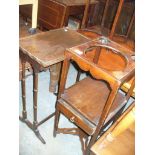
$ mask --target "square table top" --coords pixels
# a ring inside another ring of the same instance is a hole
[[[102,36],[81,45],[78,45],[71,48],[68,48],[67,51],[72,55],[72,59],[79,61],[79,58],[90,66],[89,69],[94,68],[98,68],[101,77],[106,76],[111,79],[121,82],[121,83],[128,79],[128,80],[134,75],[135,69],[135,62],[133,54],[133,52],[122,46],[118,44],[103,36]],[[97,48],[101,47],[101,53],[97,62],[94,62],[95,52],[99,52],[97,50]]]
[[[38,63],[42,66],[44,67],[48,67],[63,60],[64,60],[64,50],[65,52],[66,48],[70,48],[74,46],[88,42],[91,39],[89,39],[77,32],[73,30],[66,28],[61,28],[59,29],[52,30],[45,32],[44,32],[26,37],[22,38],[20,38],[19,42],[20,50],[25,54]]]

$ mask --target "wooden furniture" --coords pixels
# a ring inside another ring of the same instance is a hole
[[[81,30],[78,30],[78,32],[87,37],[91,39],[96,39],[102,36],[103,35],[87,30],[83,29],[79,29]],[[124,83],[121,87],[121,88],[126,94],[128,92],[134,79],[132,79]],[[78,69],[78,73],[76,78],[76,82],[78,82],[80,78],[82,70],[79,68]],[[134,53],[135,55],[134,51],[129,50],[131,49],[126,48],[126,50],[125,48],[126,52],[130,53],[133,57],[134,59]],[[134,99],[135,97],[135,90],[134,88],[132,95],[131,95]]]
[[[32,34],[36,33],[37,24],[37,20],[38,6],[38,0],[19,0],[19,5],[23,5],[32,4],[32,26],[29,30],[30,33]]]
[[[67,26],[68,22],[69,16],[74,15],[78,15],[83,14],[85,7],[85,1],[83,0],[39,0],[38,13],[38,23],[41,28],[49,30],[52,29],[61,28],[59,27]],[[27,18],[28,16],[30,19],[31,15],[31,7],[30,5],[28,6],[21,6],[20,9],[20,14],[21,14]],[[97,1],[96,0],[92,0],[90,4],[92,9],[94,8],[97,3]]]
[[[90,0],[86,0],[86,5],[83,19],[82,24],[83,30],[80,30],[79,32],[88,37],[92,38],[93,35],[93,38],[96,38],[102,35],[107,36],[108,36],[109,33],[109,37],[112,41],[113,40],[128,49],[126,50],[132,52],[133,52],[133,56],[134,54],[134,41],[128,39],[132,26],[134,23],[134,18],[135,16],[134,11],[131,19],[130,24],[129,24],[127,32],[125,36],[120,36],[115,34],[115,32],[117,25],[119,21],[119,19],[124,2],[132,2],[133,4],[134,0],[119,0],[119,3],[117,11],[115,16],[114,21],[112,25],[111,31],[108,30],[104,28],[105,18],[107,14],[109,3],[110,5],[110,0],[106,0],[106,3],[101,24],[102,25],[98,25],[90,27],[85,28],[86,26],[88,16],[89,6]],[[131,85],[132,80],[130,81],[129,81],[122,86],[122,90],[126,92],[130,89],[129,88]],[[79,81],[80,75],[82,74],[78,70],[77,81]],[[132,97],[135,97],[135,91],[133,91]]]
[[[61,64],[60,62],[64,60],[64,52],[66,48],[72,47],[76,45],[84,43],[89,41],[89,39],[88,39],[77,32],[66,28],[60,28],[62,29],[58,29],[40,33],[20,39],[19,43],[20,49],[20,55],[22,66],[22,103],[23,105],[22,116],[20,116],[20,120],[27,124],[34,132],[39,139],[40,139],[42,143],[45,143],[45,141],[42,137],[39,132],[38,127],[54,115],[56,113],[54,113],[42,120],[42,121],[38,122],[37,115],[37,105],[38,83],[38,74],[41,70],[45,70],[49,68],[53,77],[53,83],[51,84],[54,88],[57,85]],[[32,123],[27,119],[26,102],[25,78],[25,65],[26,61],[30,63],[33,69],[33,76],[34,80],[33,81],[33,112],[34,118]]]
[[[111,29],[109,37],[113,40],[115,40],[115,41],[120,43],[121,45],[121,42],[125,42],[124,44],[126,45],[127,44],[129,48],[132,48],[130,49],[134,50],[134,41],[128,40],[128,37],[131,30],[133,24],[134,24],[135,15],[134,11],[132,17],[131,16],[131,20],[129,24],[128,29],[126,33],[126,35],[122,36],[116,35],[116,27],[118,23],[118,22],[121,12],[123,6],[123,2],[124,4],[125,0],[120,0],[116,14],[112,27],[112,29]]]
[[[119,91],[123,83],[130,79],[134,76],[134,61],[131,57],[132,53],[128,53],[125,48],[104,37],[99,37],[99,38],[77,46],[68,49],[65,53],[66,58],[65,59],[63,65],[60,83],[59,90],[58,99],[56,105],[56,111],[54,127],[54,138],[58,132],[59,133],[71,134],[80,136],[80,140],[82,144],[82,150],[85,155],[88,155],[91,147],[97,139],[100,134],[109,122],[114,121],[116,118],[122,111],[131,95],[132,91],[134,87],[134,82],[128,91],[127,95],[125,95]],[[69,67],[70,61],[74,61],[80,68],[86,72],[90,72],[91,76],[87,77],[73,85],[68,88],[65,88],[66,78],[67,80],[67,74]],[[78,128],[58,128],[60,114],[65,115],[71,122],[75,124]]]
[[[123,91],[127,93],[130,88],[132,83],[134,79],[132,77],[132,79],[123,84],[121,88]],[[131,97],[135,98],[135,88],[134,88],[132,93],[131,96]]]
[[[119,2],[115,17],[113,22],[111,30],[107,29],[106,30],[104,26],[105,20],[105,19],[107,15],[108,8],[111,1],[110,0],[106,0],[105,8],[103,12],[102,20],[100,25],[97,25],[90,27],[85,26],[87,25],[88,15],[89,10],[90,0],[86,0],[87,3],[85,8],[84,17],[82,23],[82,27],[85,28],[85,27],[91,31],[101,34],[108,37],[112,40],[116,41],[117,42],[123,46],[124,46],[134,51],[134,40],[133,42],[130,38],[129,40],[129,35],[131,31],[132,27],[134,23],[135,14],[134,11],[130,21],[128,25],[128,27],[127,31],[125,35],[120,35],[116,34],[116,28],[119,22],[119,20],[123,6],[124,3],[127,2],[134,3],[134,0],[119,0]]]
[[[118,121],[113,124],[100,138],[93,146],[91,149],[92,153],[92,155],[134,155],[135,153],[135,104],[132,104],[124,113],[118,120]]]
[[[27,31],[31,28],[30,24],[26,25],[25,24],[25,20],[24,22],[20,16],[19,19],[19,38],[21,38],[26,37],[32,35]],[[21,61],[19,58],[19,80],[23,79],[22,78],[22,68]],[[25,69],[30,71],[31,73],[32,71],[31,65],[27,62],[25,65]],[[36,32],[36,33],[40,33],[41,32],[38,28]]]
[[[60,68],[58,67],[53,67],[55,68],[51,68],[50,71],[50,81],[49,90],[51,93],[55,93],[56,89],[55,83],[56,84],[58,80],[58,74],[59,76],[57,69],[60,70]],[[19,25],[20,23],[19,28],[19,38],[21,38],[26,37],[31,35],[32,34],[28,33],[28,29],[30,28],[30,24],[25,25],[25,22],[20,16]],[[33,73],[31,65],[27,62],[26,61],[25,68],[26,70],[30,71],[30,74],[26,75],[28,76],[32,74]],[[19,60],[19,80],[23,79],[22,78],[22,66],[20,58]],[[42,31],[41,32],[38,28],[36,32],[37,33],[43,32]]]

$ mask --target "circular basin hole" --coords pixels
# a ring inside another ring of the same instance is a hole
[[[100,67],[109,71],[121,71],[125,69],[127,64],[127,60],[125,56],[121,55],[123,54],[121,53],[115,49],[110,48],[112,47],[104,46],[92,46],[88,48],[84,51],[85,58],[86,57],[91,61],[95,63],[100,66]],[[99,54],[98,58],[96,57],[95,56],[95,52],[98,56]]]

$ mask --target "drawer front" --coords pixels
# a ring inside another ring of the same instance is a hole
[[[75,124],[82,129],[88,134],[91,135],[93,134],[95,130],[95,126],[93,124],[89,123],[87,119],[83,117],[79,114],[71,107],[66,104],[67,103],[62,102],[58,102],[57,106],[58,108],[70,121]]]
[[[65,11],[65,6],[61,4],[53,2],[54,1],[46,0],[40,0],[39,2],[38,13],[38,17],[39,23],[41,26],[46,28],[47,29],[52,29],[59,28],[63,26],[64,15]]]

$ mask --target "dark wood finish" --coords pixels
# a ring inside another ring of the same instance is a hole
[[[69,48],[79,44],[84,43],[89,41],[91,40],[83,36],[79,33],[73,30],[71,30],[67,28],[60,28],[62,29],[58,29],[45,32],[31,36],[23,38],[20,39],[20,48],[24,54],[28,55],[31,59],[37,62],[37,66],[41,68],[45,67],[45,68],[50,66],[63,60],[64,60],[64,52],[66,48]]]
[[[58,82],[59,74],[61,65],[60,64],[56,65],[58,64],[54,65],[53,64],[50,68],[50,80],[49,91],[53,93],[54,92],[56,91],[56,87]],[[23,38],[24,37],[30,36],[30,33],[28,33],[29,27],[30,29],[30,25],[27,21],[26,23],[20,16],[19,24],[20,22],[19,29],[19,38]],[[22,66],[20,58],[19,60],[19,80],[23,79],[22,78]],[[31,66],[27,61],[26,64],[25,69],[30,71],[30,74],[26,76],[28,76],[31,75],[33,71],[32,72],[32,68]],[[38,29],[37,28],[37,33],[38,33],[42,32]]]
[[[101,136],[99,140],[95,143],[91,149],[93,155],[134,155],[135,153],[135,104],[133,103],[122,115],[106,132],[105,134]]]
[[[31,27],[31,25],[23,20],[20,16],[19,18],[19,38],[21,38],[26,37],[31,35],[28,31]],[[19,60],[19,80],[23,79],[22,78],[22,66],[20,58]],[[27,62],[26,61],[25,68],[25,69],[30,71],[32,75],[32,70],[31,65]],[[36,32],[39,33],[41,32],[38,28]]]
[[[59,28],[66,24],[67,17],[66,19],[65,14],[67,13],[66,6],[63,4],[56,1],[45,0],[41,0],[39,1],[38,16],[38,22],[41,27],[48,29],[48,30],[53,29]]]
[[[118,43],[132,51],[134,56],[134,40],[129,39],[129,35],[132,29],[132,27],[134,23],[135,14],[133,13],[130,23],[128,27],[128,29],[125,36],[119,36],[115,34],[116,29],[119,22],[119,18],[124,4],[129,1],[120,0],[116,14],[114,20],[111,31],[109,31],[109,30],[104,28],[105,20],[108,10],[109,4],[110,6],[111,1],[107,0],[106,1],[105,8],[104,8],[102,20],[101,25],[98,25],[90,27],[87,28],[79,31],[81,33],[86,36],[91,38],[95,38],[100,37],[98,36],[105,34],[103,35],[108,35],[109,33],[109,38],[110,38]],[[126,83],[125,83],[123,87],[122,85],[122,89],[126,92],[130,86],[131,82],[130,81]],[[85,13],[87,17],[88,11],[88,7],[90,2],[91,1],[87,0],[87,4],[85,9]],[[78,72],[77,79],[76,81],[79,81],[80,75],[80,69]],[[86,16],[83,20],[83,25],[86,25],[86,21],[85,18],[87,18]],[[134,93],[132,95],[134,98]]]
[[[55,64],[50,67],[50,77],[53,77],[51,81],[50,79],[50,84],[49,91],[52,92],[56,92],[56,86],[58,85],[58,81],[61,67],[61,63],[57,63],[59,64]]]
[[[132,27],[134,23],[135,14],[133,10],[133,14],[130,21],[127,31],[125,35],[120,36],[116,34],[116,28],[118,24],[118,23],[121,13],[123,5],[125,2],[125,0],[120,0],[116,14],[116,16],[115,16],[111,31],[110,32],[109,38],[110,38],[115,41],[123,45],[124,43],[129,47],[127,48],[131,48],[134,52],[135,45],[134,44],[134,40],[130,40],[129,37],[130,32]]]
[[[45,70],[50,68],[51,74],[52,77],[54,75],[53,81],[55,82],[51,84],[52,88],[55,87],[58,81],[60,69],[61,64],[60,64],[64,59],[64,52],[66,48],[72,47],[76,45],[84,43],[89,41],[89,39],[88,39],[77,32],[66,28],[60,28],[62,29],[53,30],[29,36],[24,38],[20,38],[19,44],[20,46],[20,56],[22,64],[22,95],[23,108],[22,117],[20,117],[20,120],[26,123],[34,132],[41,142],[45,144],[45,141],[40,134],[38,128],[38,126],[42,124],[50,118],[54,116],[55,113],[52,114],[48,116],[44,119],[42,121],[38,122],[37,117],[37,111],[38,79],[38,74],[41,70]],[[34,119],[32,124],[27,118],[26,107],[25,75],[25,65],[26,61],[30,63],[33,69],[33,111]]]
[[[83,0],[39,0],[38,11],[38,23],[41,28],[44,28],[48,30],[53,29],[59,28],[65,26],[67,26],[68,22],[69,16],[74,15],[82,15],[84,11],[85,7],[85,1]],[[31,18],[32,6],[30,5],[26,5],[28,6],[20,6],[20,14],[27,18]],[[97,1],[96,0],[92,0],[91,2],[91,6],[93,9],[97,3]]]
[[[79,29],[78,32],[87,37],[91,39],[98,39],[96,38],[103,36],[101,34],[95,33],[96,32],[89,30],[91,29]]]
[[[55,137],[57,133],[69,133],[74,134],[75,129],[66,128],[62,129],[58,128],[59,118],[60,114],[64,114],[68,119],[78,127],[77,129],[84,131],[82,135],[79,132],[75,132],[75,135],[79,134],[80,138],[84,135],[86,135],[82,138],[90,136],[90,141],[86,140],[82,147],[83,153],[86,155],[88,155],[91,147],[97,139],[97,138],[108,123],[115,120],[115,116],[124,108],[131,94],[134,87],[132,85],[126,95],[119,92],[120,89],[124,82],[134,77],[134,61],[131,56],[132,56],[132,51],[131,53],[121,46],[104,37],[101,37],[97,39],[68,49],[65,54],[66,56],[63,65],[58,97],[56,107],[56,112],[53,135]],[[80,81],[68,88],[65,88],[65,85],[70,61],[75,61],[82,70],[91,74],[91,76],[84,79]]]
[[[85,28],[85,24],[86,24],[88,18],[88,14],[89,10],[90,0],[86,0],[86,4],[87,4],[85,7],[85,9],[82,22],[81,27],[81,28]],[[88,6],[88,4],[89,4],[89,5]]]
[[[129,2],[125,0],[119,0],[118,3],[119,1],[118,5],[114,20],[113,21],[111,29],[108,29],[104,27],[105,23],[105,19],[108,15],[108,9],[111,2],[112,1],[106,0],[105,7],[104,9],[102,18],[101,23],[100,25],[88,26],[87,27],[87,29],[91,29],[90,30],[103,35],[108,37],[116,42],[117,42],[123,46],[127,46],[125,47],[132,49],[130,50],[134,50],[134,40],[129,39],[130,34],[132,30],[132,28],[134,24],[134,13],[133,14],[131,17],[131,21],[130,19],[127,30],[125,34],[123,34],[119,35],[115,32],[119,30],[117,30],[118,24],[121,25],[120,20],[119,22],[121,15],[120,17],[124,4]],[[86,5],[84,14],[88,15],[89,8],[90,2],[91,1],[87,1],[87,5]],[[87,18],[89,17],[85,17],[84,19],[83,17],[83,25],[87,25],[86,22],[85,18]],[[121,23],[122,22],[126,22],[124,18],[123,21],[121,19]],[[135,2],[131,0],[130,4]],[[134,12],[134,10],[132,11]],[[126,18],[127,20],[127,17]]]
[[[124,1],[125,0],[120,0],[119,3],[118,7],[114,21],[112,27],[110,34],[110,36],[108,37],[112,38],[114,34],[116,27],[116,25],[118,21],[122,8]]]

